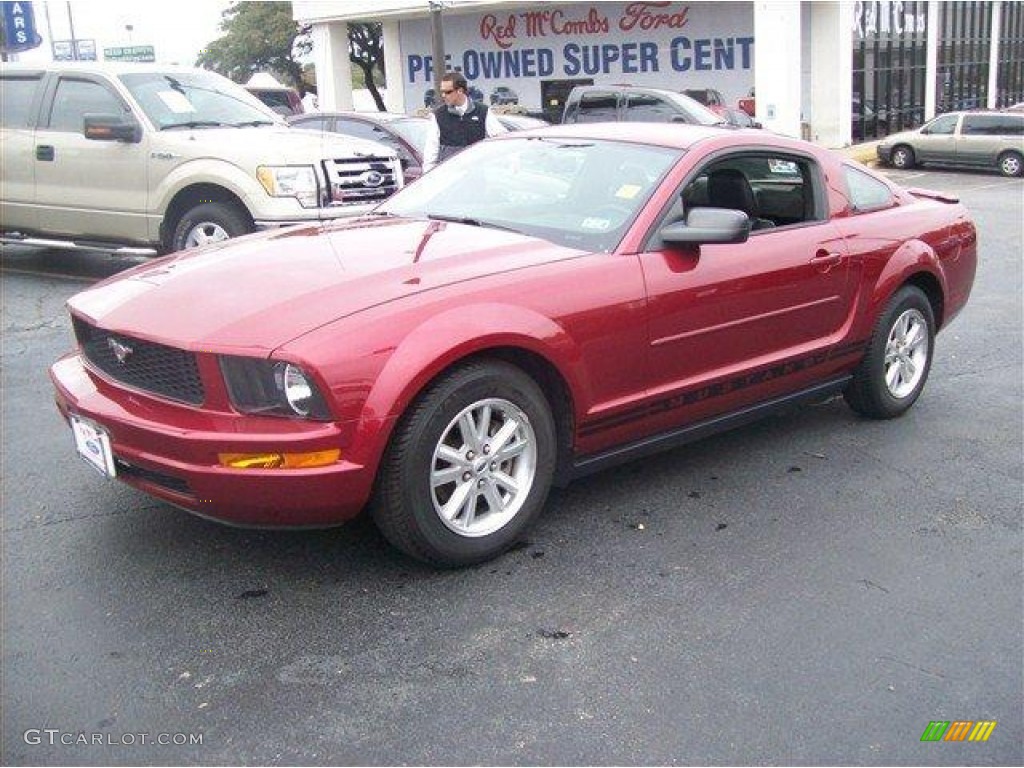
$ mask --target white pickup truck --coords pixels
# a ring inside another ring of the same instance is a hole
[[[361,214],[403,185],[401,162],[389,147],[336,134],[318,134],[291,128],[261,102],[230,80],[205,70],[151,64],[62,63],[47,65],[5,64],[0,73],[0,175],[0,241],[147,254],[174,251],[271,227]]]

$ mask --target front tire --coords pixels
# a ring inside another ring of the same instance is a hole
[[[888,419],[900,416],[912,406],[922,392],[929,373],[934,350],[935,324],[933,310],[925,294],[915,286],[904,286],[892,298],[876,324],[867,352],[854,374],[853,379],[844,391],[844,398],[854,411],[869,418]]]
[[[468,363],[437,380],[413,405],[400,422],[385,457],[371,509],[375,523],[390,542],[410,556],[437,566],[458,567],[489,560],[511,547],[543,507],[552,479],[556,453],[556,437],[550,406],[538,385],[520,369],[499,361]]]
[[[894,148],[891,155],[891,165],[897,169],[906,170],[913,168],[916,162],[915,156],[913,150],[907,146],[902,145]]]
[[[247,213],[235,205],[222,202],[207,202],[191,207],[178,221],[172,234],[171,249],[177,251],[222,241],[254,231],[254,225]]]

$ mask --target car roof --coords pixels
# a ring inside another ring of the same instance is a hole
[[[686,150],[706,141],[718,140],[727,144],[751,146],[806,148],[811,144],[759,130],[720,126],[707,126],[679,123],[639,122],[596,122],[592,123],[562,124],[532,129],[529,134],[531,138],[549,137],[563,139],[602,140],[636,142]],[[515,132],[503,136],[516,136]]]

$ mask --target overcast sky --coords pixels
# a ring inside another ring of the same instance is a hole
[[[201,50],[208,44],[222,35],[220,30],[221,12],[231,4],[225,0],[165,0],[128,2],[121,0],[36,0],[33,4],[37,31],[43,39],[41,47],[17,55],[17,60],[27,62],[49,61],[51,57],[50,34],[53,40],[70,40],[69,7],[76,39],[91,39],[95,41],[98,58],[102,60],[103,48],[131,45],[154,45],[157,62],[192,65]],[[126,28],[129,24],[134,28],[129,32]]]

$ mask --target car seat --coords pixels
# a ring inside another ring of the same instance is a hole
[[[775,227],[775,223],[768,219],[760,218],[757,202],[753,191],[746,177],[741,171],[730,168],[714,169],[709,175],[707,187],[708,204],[713,207],[740,210],[747,214],[751,221],[751,230]]]

